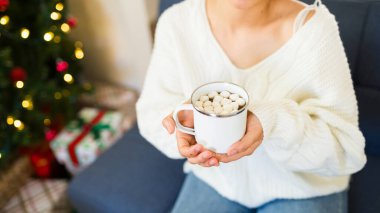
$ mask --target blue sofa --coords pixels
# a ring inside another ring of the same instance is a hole
[[[133,212],[146,213],[155,212],[160,213],[169,211],[175,201],[185,176],[182,171],[183,160],[170,160],[164,156],[141,137],[136,127],[129,132],[114,146],[86,170],[74,178],[69,187],[69,196],[72,203],[77,210],[82,213],[112,213]],[[348,1],[326,0],[324,2],[336,16],[339,23],[341,34],[351,68],[358,100],[360,115],[360,127],[366,138],[366,152],[368,156],[368,162],[364,169],[353,176],[349,193],[349,209],[351,213],[380,213],[380,149],[380,1]],[[160,10],[162,11],[170,5],[180,0],[162,0]]]

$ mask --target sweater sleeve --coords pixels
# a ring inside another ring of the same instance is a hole
[[[271,159],[288,169],[297,172],[313,173],[325,176],[349,175],[358,171],[365,165],[366,157],[364,152],[365,140],[358,126],[358,115],[357,102],[347,60],[337,26],[333,25],[333,33],[325,33],[304,58],[299,58],[308,62],[300,70],[306,71],[306,78],[298,78],[298,85],[297,98],[286,98],[278,100],[273,99],[259,102],[250,109],[258,118],[263,126],[264,138],[262,146]]]
[[[184,102],[185,98],[179,83],[179,76],[175,58],[176,52],[172,42],[173,36],[172,37],[173,27],[167,10],[160,18],[157,25],[155,37],[155,42],[149,67],[147,73],[142,93],[136,105],[137,117],[139,129],[142,136],[164,154],[171,158],[181,158],[177,148],[175,134],[169,135],[162,125],[162,119],[171,113],[175,107]]]

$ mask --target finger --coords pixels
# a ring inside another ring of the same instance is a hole
[[[219,162],[215,157],[211,157],[213,158],[210,158],[210,160],[208,160],[207,164],[210,166],[219,166]]]
[[[251,155],[257,148],[260,144],[261,143],[255,142],[249,148],[244,151],[237,154],[231,156],[229,155],[223,154],[219,154],[216,156],[220,162],[227,163],[238,160],[239,159],[243,157]]]
[[[214,156],[212,159],[211,157],[209,161],[208,159],[208,161],[204,163],[203,163],[198,164],[204,167],[206,167],[219,166],[219,162]]]
[[[205,168],[211,167],[207,162],[205,163],[203,163],[197,164],[203,167],[207,167]]]
[[[197,144],[197,143],[194,136],[186,133],[184,133],[182,132],[178,130],[177,129],[176,134],[177,141],[181,139],[185,140],[191,144],[189,145],[193,145]],[[202,148],[204,147],[201,144]]]
[[[181,138],[177,137],[177,146],[180,153],[183,157],[191,157],[190,154],[190,148],[191,146],[189,141],[183,138]]]
[[[194,143],[196,144],[192,144],[190,147],[190,152],[192,156],[198,156],[203,150],[204,152],[204,149],[202,145],[198,144]]]
[[[203,149],[202,145],[199,144],[191,145],[191,143],[188,139],[187,141],[185,138],[178,137],[180,138],[177,138],[177,143],[178,149],[180,153],[183,157],[190,158],[198,155]]]
[[[237,155],[235,154],[241,153],[245,151],[251,147],[253,142],[255,141],[255,135],[251,132],[247,132],[247,133],[241,140],[237,142],[232,145],[231,146],[228,150],[227,154],[230,156]]]
[[[173,118],[172,119],[172,114],[171,114],[167,116],[162,120],[162,124],[165,128],[169,134],[173,134],[175,130],[175,122]]]
[[[212,156],[213,158],[213,154],[209,151],[205,150],[207,151],[204,151],[199,154],[195,157],[192,158],[188,158],[188,161],[193,164],[199,164],[206,163]]]

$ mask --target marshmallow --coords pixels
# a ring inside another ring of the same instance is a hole
[[[226,91],[223,91],[219,94],[225,98],[228,98],[230,96],[230,92]]]
[[[233,101],[236,101],[240,96],[237,94],[233,94],[228,97]]]
[[[217,115],[218,114],[222,113],[223,109],[221,106],[216,106],[218,107],[214,107],[214,111]]]
[[[200,111],[212,114],[225,115],[229,115],[238,112],[239,108],[240,107],[244,106],[246,103],[245,99],[241,98],[238,94],[232,94],[228,91],[222,91],[220,94],[216,91],[211,91],[207,94],[202,95],[195,103],[194,106]]]
[[[243,106],[247,103],[246,102],[243,98],[239,98],[239,100],[238,98],[236,102],[240,105],[238,106]]]
[[[214,108],[218,107],[222,107],[221,106],[220,102],[214,102],[216,101],[212,102],[212,104]]]
[[[200,111],[204,111],[204,108],[200,106],[196,106],[196,108]]]
[[[203,102],[208,101],[209,101],[209,97],[206,95],[202,95],[204,96],[201,96],[199,100]]]
[[[217,95],[213,98],[213,102],[221,102],[223,99],[223,97],[219,95]]]
[[[225,106],[223,105],[227,105],[233,102],[229,99],[228,98],[224,98],[221,102],[222,105]]]
[[[204,111],[208,113],[214,113],[214,110],[212,106],[206,106],[208,107],[204,107]]]
[[[213,98],[218,95],[218,92],[214,91],[212,91],[208,93],[208,97],[212,99]]]
[[[203,102],[201,101],[196,101],[195,104],[196,107],[202,107],[203,106]]]
[[[211,106],[212,104],[212,102],[210,101],[206,101],[203,103],[203,107]]]
[[[224,115],[228,115],[232,112],[224,110],[219,114]]]
[[[227,105],[223,105],[223,110],[226,111],[230,112],[233,111],[233,106],[230,104],[225,104]]]
[[[237,102],[233,102],[229,104],[232,106],[233,110],[238,110],[239,108],[239,104]]]

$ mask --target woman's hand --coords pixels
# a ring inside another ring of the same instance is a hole
[[[246,133],[241,140],[237,142],[232,145],[231,146],[228,151],[227,154],[217,154],[217,159],[221,162],[226,163],[230,162],[235,161],[245,156],[247,156],[251,155],[262,142],[263,138],[263,130],[260,122],[258,119],[252,112],[248,111]]]
[[[204,167],[217,166],[220,164],[216,158],[215,159],[216,153],[213,152],[204,148],[201,144],[197,144],[194,136],[184,133],[180,131],[176,131],[176,135],[178,148],[179,151],[182,156],[187,158],[190,163],[194,164],[198,164]],[[192,111],[182,111],[178,113],[178,118],[182,125],[192,128],[194,126],[193,113]],[[173,118],[171,113],[162,121],[163,126],[165,127],[169,134],[173,134],[175,130],[175,122]]]

